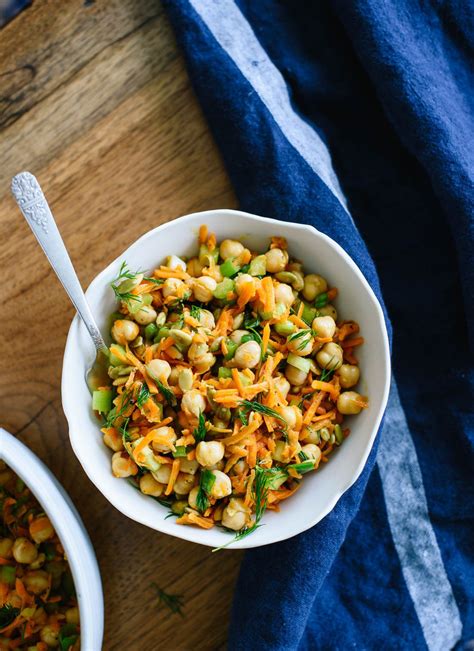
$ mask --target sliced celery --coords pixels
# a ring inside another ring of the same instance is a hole
[[[215,298],[219,300],[226,300],[229,293],[234,291],[235,285],[234,281],[229,278],[224,278],[224,280],[219,283],[213,293]]]
[[[92,409],[101,413],[108,413],[112,408],[112,390],[97,390],[93,391],[92,402]]]
[[[248,273],[253,276],[258,276],[265,275],[266,271],[266,259],[265,255],[260,255],[253,259],[250,264],[249,268]]]
[[[225,262],[220,265],[221,274],[225,277],[229,278],[233,276],[240,270],[240,266],[236,263],[235,263],[233,259],[229,258]]]
[[[297,355],[293,353],[289,353],[287,360],[287,363],[304,372],[307,373],[309,372],[311,365],[311,360]]]

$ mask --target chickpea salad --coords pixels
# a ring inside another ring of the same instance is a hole
[[[108,375],[111,381],[93,392],[92,407],[103,421],[103,441],[112,451],[112,473],[117,477],[128,477],[136,488],[169,507],[178,524],[209,528],[219,526],[235,533],[235,541],[255,531],[266,509],[278,511],[280,503],[293,495],[305,474],[317,470],[350,433],[343,416],[358,413],[368,406],[368,399],[352,389],[359,383],[360,373],[355,351],[363,342],[357,322],[340,320],[332,303],[339,291],[318,274],[306,274],[301,263],[290,257],[284,237],[272,237],[267,251],[260,254],[229,238],[218,244],[205,225],[200,228],[197,256],[186,260],[173,254],[149,274],[130,271],[124,262],[112,287],[119,302],[118,311],[112,315]]]
[[[63,547],[49,519],[26,485],[4,462],[0,460],[0,495],[1,511],[0,556],[0,651],[9,651],[13,649],[24,649],[28,651],[46,651],[53,648],[62,651],[80,651],[79,611],[72,577]]]

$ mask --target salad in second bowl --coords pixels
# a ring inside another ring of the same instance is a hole
[[[111,315],[110,382],[93,393],[93,408],[104,421],[102,429],[104,443],[112,450],[112,474],[127,478],[142,492],[169,506],[178,524],[209,528],[221,526],[241,538],[255,531],[266,509],[279,510],[279,503],[291,497],[299,487],[304,474],[315,470],[350,433],[343,417],[356,414],[368,406],[367,398],[353,390],[361,377],[355,351],[364,341],[354,320],[340,320],[332,303],[339,291],[318,274],[306,274],[300,262],[290,256],[285,239],[272,236],[267,252],[259,253],[247,249],[240,241],[227,239],[218,244],[214,235],[201,225],[197,255],[187,260],[172,254],[148,275],[122,266],[112,288],[119,302],[117,312]]]
[[[79,610],[72,577],[64,550],[51,522],[25,483],[4,462],[0,460],[0,496],[1,518],[0,557],[0,651],[9,651],[13,649],[23,649],[29,651],[47,651],[54,648],[63,651],[80,651]]]

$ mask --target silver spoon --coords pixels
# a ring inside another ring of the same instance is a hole
[[[91,391],[107,381],[106,371],[108,355],[108,349],[93,316],[64,243],[43,192],[35,176],[28,172],[18,173],[12,180],[11,189],[14,197],[23,215],[28,223],[51,265],[84,323],[92,339],[97,352],[96,359],[86,373],[86,380]]]

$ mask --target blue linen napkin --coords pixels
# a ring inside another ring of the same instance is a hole
[[[25,8],[31,4],[31,0],[0,0],[0,28],[4,25],[18,14]]]
[[[469,342],[474,342],[473,75],[474,16],[468,2],[415,3],[408,0],[362,0],[307,3],[303,0],[164,0],[184,52],[191,77],[243,209],[279,219],[309,223],[336,239],[354,259],[381,300],[379,278],[393,327],[393,363],[395,378],[382,431],[361,477],[324,520],[308,532],[279,544],[248,551],[245,557],[235,593],[229,649],[431,649],[474,649],[474,475],[473,360]]]

